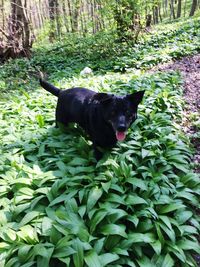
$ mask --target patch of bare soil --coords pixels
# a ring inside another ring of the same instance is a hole
[[[200,173],[200,136],[199,129],[192,124],[190,118],[192,113],[196,113],[195,118],[200,119],[200,54],[192,56],[188,57],[184,57],[183,59],[168,63],[157,66],[150,70],[150,72],[176,70],[180,71],[183,77],[184,81],[184,96],[186,103],[185,112],[185,118],[183,118],[183,129],[186,134],[190,136],[195,149],[195,153],[193,159],[194,164],[195,162],[195,172]],[[200,255],[193,255],[198,267],[200,267]],[[197,213],[200,213],[200,211],[198,208]],[[200,243],[200,235],[198,238]]]

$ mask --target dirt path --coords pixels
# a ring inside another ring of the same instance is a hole
[[[185,108],[185,117],[183,120],[183,130],[192,137],[191,139],[196,151],[193,160],[195,164],[195,171],[200,174],[200,131],[197,127],[193,126],[190,120],[192,113],[196,120],[200,120],[200,54],[192,56],[188,57],[184,57],[183,59],[177,61],[159,65],[152,69],[150,72],[154,71],[158,71],[179,70],[183,76],[184,82],[184,97],[187,104]],[[198,133],[199,137],[195,137]]]

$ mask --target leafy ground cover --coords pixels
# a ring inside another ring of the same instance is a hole
[[[182,127],[185,133],[189,136],[191,141],[194,145],[195,149],[195,154],[193,160],[194,167],[196,172],[200,173],[200,120],[199,122],[200,114],[200,74],[199,70],[200,58],[200,54],[197,55],[186,57],[180,60],[173,62],[162,64],[160,64],[154,68],[149,72],[157,71],[155,70],[164,71],[173,70],[177,71],[178,70],[181,74],[183,78],[184,84],[184,98],[186,102],[185,113],[184,119],[182,121]]]
[[[155,75],[134,79],[124,78],[109,83],[107,79],[103,80],[112,91],[120,93],[135,90],[146,89],[144,104],[140,106],[139,119],[133,125],[126,142],[120,145],[95,166],[92,154],[91,144],[84,135],[80,136],[79,129],[71,130],[66,136],[52,126],[54,105],[52,97],[43,92],[27,93],[1,105],[1,125],[0,134],[2,138],[1,151],[1,200],[1,208],[0,255],[2,266],[64,266],[178,266],[196,266],[191,253],[200,253],[196,236],[199,230],[199,219],[194,211],[194,207],[199,207],[199,195],[200,181],[197,175],[193,173],[189,165],[191,151],[185,138],[178,127],[178,115],[182,110],[180,76],[176,73],[164,74],[160,73]]]
[[[49,266],[86,266],[90,267],[99,266],[159,266],[195,266],[193,254],[200,253],[197,238],[200,228],[200,219],[196,212],[199,208],[200,180],[197,174],[193,173],[191,163],[192,150],[188,140],[182,132],[180,128],[184,104],[181,77],[177,72],[149,74],[144,74],[142,70],[160,62],[199,51],[199,19],[185,23],[181,23],[157,36],[150,36],[138,45],[121,47],[117,42],[115,47],[107,34],[106,46],[102,47],[99,39],[87,39],[87,43],[78,41],[70,46],[70,40],[51,47],[35,48],[35,56],[30,60],[21,59],[9,62],[1,67],[0,86],[5,93],[4,98],[0,103],[0,136],[1,140],[0,149],[0,266],[8,267]],[[93,156],[90,142],[79,128],[71,128],[66,135],[54,128],[54,114],[56,99],[39,88],[33,76],[36,71],[35,66],[49,74],[51,80],[61,87],[84,86],[101,91],[110,91],[121,94],[138,90],[146,90],[144,102],[140,107],[138,120],[134,123],[126,141],[105,155],[104,159],[96,165]],[[85,78],[79,76],[79,71],[87,65],[96,70],[93,76]],[[176,43],[178,55],[172,52]]]
[[[11,89],[18,89],[22,87],[26,90],[37,87],[34,81],[34,75],[38,69],[50,75],[52,79],[59,81],[63,79],[73,78],[74,76],[78,77],[81,70],[86,66],[91,67],[95,73],[105,73],[109,71],[121,72],[122,73],[129,71],[136,72],[138,69],[145,70],[161,63],[180,58],[184,56],[191,55],[200,51],[199,38],[200,40],[200,18],[196,18],[169,24],[163,24],[148,34],[144,35],[138,44],[120,43],[116,41],[116,34],[113,32],[101,32],[94,36],[89,36],[86,38],[70,35],[62,41],[50,44],[41,40],[45,39],[43,35],[40,41],[35,46],[33,52],[33,57],[30,59],[19,59],[0,66],[0,90],[6,92]]]

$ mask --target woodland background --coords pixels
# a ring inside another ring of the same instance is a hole
[[[0,211],[0,267],[156,267],[200,267],[200,261],[200,121],[200,15],[200,0],[154,0],[150,1],[136,0],[0,0]],[[80,128],[71,126],[66,133],[62,133],[55,125],[55,116],[56,98],[41,88],[38,79],[38,71],[41,71],[49,82],[60,88],[85,87],[96,91],[124,95],[145,89],[144,97],[138,108],[138,118],[129,129],[125,142],[120,142],[112,150],[105,151],[104,156],[98,163],[94,159],[92,145],[86,134]],[[87,66],[93,71],[87,75],[82,72]]]
[[[1,0],[0,7],[0,59],[3,61],[10,57],[13,58],[20,56],[30,56],[30,50],[41,29],[45,29],[48,33],[49,41],[52,42],[57,38],[58,40],[69,33],[76,33],[83,36],[90,34],[94,34],[100,31],[107,31],[114,28],[117,32],[118,40],[131,40],[136,42],[140,33],[149,27],[167,19],[171,21],[181,17],[193,16],[195,12],[200,6],[200,0],[153,0],[149,1],[139,0],[112,0],[110,1],[100,0],[33,0],[29,1],[25,0]]]

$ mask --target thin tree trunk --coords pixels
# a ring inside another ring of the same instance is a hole
[[[171,0],[170,5],[170,18],[171,18],[175,19],[175,15],[174,6],[174,0]]]
[[[48,0],[49,8],[50,25],[49,39],[50,43],[51,41],[52,43],[55,38],[55,0]]]
[[[5,13],[4,0],[0,1],[3,3],[1,3],[1,7],[2,21],[2,27],[4,31],[5,27]]]
[[[180,18],[181,16],[181,10],[182,4],[182,0],[178,0],[177,14],[177,18]]]
[[[73,27],[75,32],[79,31],[78,30],[78,21],[80,6],[80,0],[76,0],[75,3],[73,10]]]
[[[197,5],[197,0],[193,0],[192,3],[192,4],[189,16],[193,16],[195,12]]]
[[[161,9],[161,5],[159,3],[158,9],[158,13],[160,21],[161,22],[162,22]]]
[[[165,0],[165,15],[168,16],[168,0]]]
[[[60,39],[61,36],[61,30],[60,15],[60,11],[59,7],[58,0],[55,0],[55,7],[54,5],[56,17],[56,22],[57,34]]]
[[[66,31],[67,32],[69,32],[69,27],[67,17],[67,13],[66,9],[65,0],[63,0],[62,5],[63,14],[64,24]]]
[[[158,24],[158,6],[156,6],[153,8],[154,16],[154,24]]]
[[[95,32],[95,24],[94,11],[94,5],[93,0],[91,2],[91,11],[92,25],[92,29],[94,35]]]
[[[184,3],[184,18],[186,15],[186,10],[187,0],[185,0]]]
[[[70,0],[67,0],[69,14],[71,26],[71,31],[74,32],[73,16],[72,11]]]

